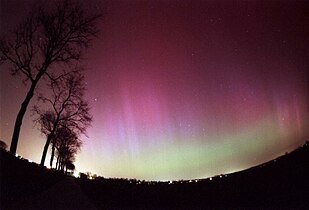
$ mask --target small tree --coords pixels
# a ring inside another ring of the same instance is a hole
[[[74,166],[73,162],[70,161],[66,163],[66,174],[71,173],[73,173],[75,169],[75,164]]]
[[[57,135],[57,139],[54,143],[54,146],[56,150],[57,159],[56,168],[57,170],[66,171],[70,168],[75,160],[75,156],[80,149],[82,143],[75,133],[68,129],[64,127],[58,129],[59,134]]]
[[[14,154],[16,153],[20,130],[22,125],[23,118],[37,86],[39,82],[44,77],[54,80],[67,74],[64,67],[60,72],[59,64],[72,64],[79,61],[82,55],[82,49],[88,47],[91,39],[99,32],[95,24],[100,15],[86,15],[81,6],[75,5],[68,1],[60,1],[52,10],[47,11],[42,8],[31,14],[13,33],[8,35],[6,39],[0,38],[0,63],[7,62],[12,66],[11,71],[12,75],[21,75],[24,83],[30,83],[29,89],[22,103],[16,118],[10,149],[10,152]]]
[[[39,117],[35,121],[39,123],[42,133],[46,135],[47,137],[42,156],[40,165],[43,166],[45,161],[49,145],[53,140],[53,148],[56,145],[58,140],[64,136],[63,131],[70,132],[66,134],[74,135],[77,137],[81,134],[86,134],[86,129],[91,125],[92,117],[90,114],[90,109],[88,103],[83,98],[85,90],[85,86],[84,77],[80,74],[73,73],[75,74],[69,74],[58,79],[57,81],[51,80],[50,85],[51,92],[50,96],[39,94],[37,99],[51,108],[42,111],[38,106],[34,106],[33,110]],[[51,164],[53,159],[53,151],[52,155]]]
[[[63,127],[59,129],[58,128],[58,133],[56,141],[54,141],[54,146],[56,150],[57,159],[56,168],[58,170],[64,171],[64,169],[68,170],[68,165],[72,164],[75,160],[75,156],[80,149],[82,144],[81,140],[77,137],[76,133],[73,132],[67,128]]]

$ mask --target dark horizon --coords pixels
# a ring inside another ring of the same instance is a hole
[[[0,148],[1,173],[0,180],[1,185],[0,192],[0,207],[6,209],[111,209],[119,208],[132,209],[142,209],[149,208],[164,209],[169,208],[185,209],[208,208],[278,208],[307,209],[309,204],[307,199],[309,183],[308,179],[309,143],[308,141],[303,145],[290,153],[256,167],[236,173],[218,176],[207,179],[173,182],[147,182],[135,180],[119,179],[107,179],[100,177],[92,178],[82,175],[77,179],[54,170],[42,168],[35,164],[19,159]]]

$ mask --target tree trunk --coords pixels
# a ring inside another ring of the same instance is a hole
[[[60,157],[58,153],[58,155],[56,163],[56,170],[58,170],[59,162]]]
[[[22,124],[23,118],[26,112],[31,99],[33,97],[35,88],[37,84],[37,80],[36,80],[31,83],[31,86],[24,100],[21,105],[21,107],[17,115],[14,127],[13,136],[12,134],[12,139],[10,147],[10,153],[14,155],[16,154],[20,131]]]
[[[46,156],[48,149],[49,146],[53,135],[53,133],[51,133],[49,134],[44,147],[43,153],[41,159],[40,166],[41,166],[43,167],[45,162]]]
[[[64,159],[62,157],[61,166],[61,172],[64,173],[64,168],[65,164],[64,163]]]
[[[60,171],[61,170],[62,158],[60,155],[59,157],[58,170]]]
[[[12,137],[12,141],[10,147],[10,153],[14,155],[16,154],[20,131],[22,124],[23,118],[27,110],[27,108],[34,94],[34,91],[39,81],[46,71],[49,65],[49,60],[46,60],[45,62],[39,71],[35,79],[33,80],[32,81],[30,88],[24,100],[21,105],[21,107],[17,115],[14,127],[14,129]]]
[[[53,143],[52,148],[52,152],[50,160],[50,168],[52,168],[54,156],[55,151],[55,147]]]

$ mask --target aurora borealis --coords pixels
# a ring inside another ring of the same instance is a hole
[[[85,142],[81,152],[77,156],[76,167],[78,171],[88,171],[106,177],[119,177],[152,180],[189,179],[206,177],[241,170],[265,162],[299,146],[309,139],[309,82],[308,25],[309,21],[308,2],[302,1],[151,1],[89,1],[88,10],[103,11],[104,17],[99,25],[102,31],[99,37],[85,55],[84,63],[86,67],[88,89],[86,95],[91,104],[94,121],[92,127],[88,131],[89,138],[83,137]],[[9,146],[15,117],[24,94],[22,81],[9,75],[5,65],[1,65],[1,85],[0,136]],[[17,153],[38,162],[43,148],[44,138],[35,127],[29,112],[24,122]],[[1,1],[1,28],[8,30],[21,19],[15,15],[25,14],[22,8],[29,8],[30,1]]]

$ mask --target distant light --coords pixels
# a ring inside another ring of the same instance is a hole
[[[198,182],[197,178],[195,181],[196,182]]]
[[[172,181],[169,181],[169,184],[172,184]]]
[[[79,177],[79,172],[75,171],[74,170],[73,176],[77,178]]]
[[[28,162],[30,163],[34,162],[30,159],[28,159]]]
[[[220,178],[222,178],[222,175],[220,175]]]
[[[209,180],[212,181],[212,177],[210,177]]]

